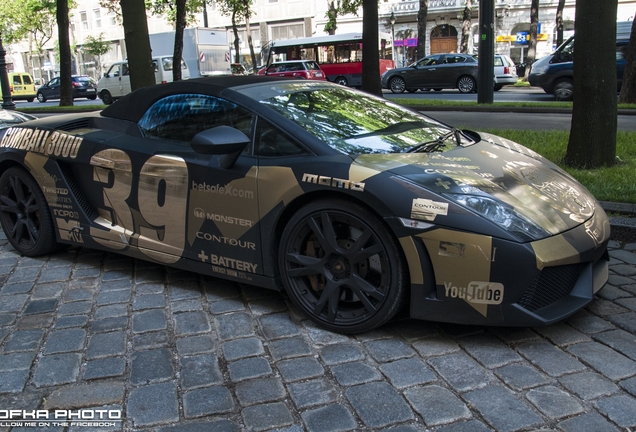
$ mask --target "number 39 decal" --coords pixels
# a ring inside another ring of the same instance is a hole
[[[163,263],[175,263],[180,259],[184,249],[186,234],[186,216],[179,209],[185,212],[188,196],[188,169],[184,159],[168,155],[154,155],[145,162],[137,176],[133,172],[130,157],[124,152],[115,148],[97,152],[91,159],[90,163],[93,167],[93,180],[104,184],[103,194],[104,208],[98,208],[99,216],[95,222],[103,228],[91,228],[91,236],[99,243],[112,249],[122,250],[136,243],[140,251],[150,258]],[[133,206],[136,195],[137,206]]]

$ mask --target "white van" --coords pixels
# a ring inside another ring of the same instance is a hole
[[[128,64],[127,61],[113,63],[108,71],[98,82],[98,95],[102,102],[107,105],[131,92],[131,88]],[[155,70],[155,79],[157,84],[164,84],[172,81],[173,60],[171,56],[161,56],[152,58]],[[181,60],[182,75],[182,79],[190,79],[190,74],[186,62]]]

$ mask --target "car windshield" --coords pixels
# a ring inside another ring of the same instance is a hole
[[[261,86],[257,92],[250,88],[242,91],[288,118],[333,148],[347,155],[401,153],[412,151],[447,151],[459,145],[470,145],[471,140],[458,133],[450,133],[453,129],[422,115],[417,114],[389,101],[340,86],[308,83],[298,84],[297,83],[270,85],[265,91]],[[423,145],[430,143],[438,144],[433,146]]]

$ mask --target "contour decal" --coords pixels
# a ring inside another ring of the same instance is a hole
[[[416,198],[412,200],[411,218],[429,221],[433,221],[437,215],[448,215],[448,203],[436,202],[428,199]]]

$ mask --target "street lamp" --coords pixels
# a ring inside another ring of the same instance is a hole
[[[397,67],[395,56],[395,48],[394,41],[395,43],[394,25],[396,21],[396,18],[393,11],[392,10],[389,20],[391,25],[392,43],[391,41],[392,47],[392,59],[396,65]]]
[[[2,103],[2,108],[7,109],[15,109],[15,104],[14,104],[11,96],[10,85],[7,73],[6,60],[6,52],[4,48],[2,42],[2,38],[0,34],[0,87],[2,91],[3,102]]]

